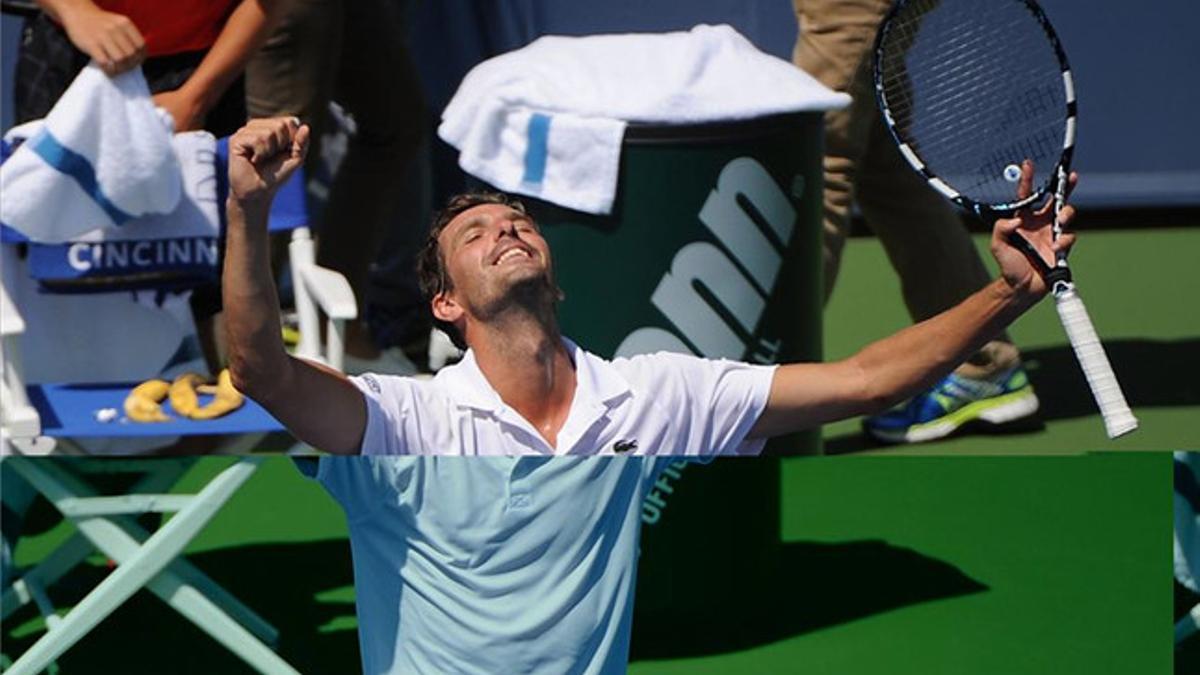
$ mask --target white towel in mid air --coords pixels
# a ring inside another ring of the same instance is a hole
[[[621,144],[627,122],[686,124],[745,119],[786,112],[838,109],[850,103],[847,95],[831,91],[788,62],[763,53],[731,27],[700,25],[686,32],[575,37],[545,36],[521,49],[487,60],[470,71],[443,113],[438,135],[459,150],[461,168],[503,190],[536,197],[589,213],[609,213],[615,196]]]
[[[0,167],[0,220],[33,241],[58,243],[95,228],[118,226],[147,214],[170,213],[181,197],[180,169],[171,145],[172,127],[169,117],[154,106],[140,68],[109,78],[93,62],[83,69],[44,120],[35,121],[10,130],[5,140],[26,139]]]

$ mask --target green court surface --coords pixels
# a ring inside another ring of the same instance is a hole
[[[1166,453],[1107,453],[1073,457],[968,457],[964,458],[862,457],[724,460],[700,469],[717,472],[730,462],[780,462],[779,541],[774,545],[785,564],[761,575],[776,609],[756,610],[753,603],[721,618],[715,634],[740,632],[743,644],[727,650],[677,635],[668,658],[640,658],[664,650],[636,639],[631,673],[827,673],[1118,674],[1171,672],[1172,589],[1170,580],[1171,460]],[[358,660],[349,551],[341,512],[316,484],[302,477],[287,458],[269,459],[191,545],[190,559],[282,630],[281,653],[303,673],[356,673]],[[60,673],[239,673],[242,664],[148,593],[140,592],[60,660]],[[40,634],[40,621],[26,608],[3,626],[3,652],[11,659]],[[20,565],[36,561],[67,534],[67,527],[34,524],[16,552]],[[51,596],[67,607],[108,569],[103,559],[59,585]],[[230,460],[216,458],[202,461],[188,473],[185,484],[199,485]],[[758,570],[712,570],[710,591]]]
[[[1147,450],[1200,449],[1196,420],[1200,419],[1200,311],[1190,298],[1200,292],[1200,229],[1193,227],[1154,228],[1154,216],[1140,229],[1088,231],[1086,214],[1079,220],[1080,239],[1071,257],[1072,270],[1090,314],[1141,426],[1136,432],[1114,441],[1108,440],[1088,388],[1069,347],[1050,298],[1015,323],[1009,332],[1022,351],[1041,403],[1040,420],[1031,429],[998,435],[964,435],[920,446],[899,448],[875,445],[861,435],[857,419],[830,425],[823,430],[827,453],[864,452],[949,455],[972,454],[1048,454],[1100,450]],[[856,237],[848,242],[840,275],[824,319],[825,359],[847,357],[865,344],[910,324],[899,290],[899,282],[877,240]],[[985,237],[976,238],[985,260],[994,272]]]

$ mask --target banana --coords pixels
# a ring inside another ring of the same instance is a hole
[[[175,413],[184,417],[191,418],[200,407],[196,387],[204,382],[204,378],[197,373],[189,372],[176,377],[169,389],[169,398],[171,406]]]
[[[150,380],[135,387],[127,397],[124,406],[127,417],[135,422],[164,422],[172,419],[161,409],[161,402],[169,397],[171,407],[177,415],[194,420],[207,420],[223,416],[241,407],[245,401],[243,395],[234,388],[228,369],[224,369],[218,374],[216,386],[208,384],[203,376],[191,372],[178,376],[171,383],[158,379]],[[213,394],[212,402],[200,407],[198,393]]]
[[[224,369],[218,374],[216,391],[213,400],[207,405],[200,408],[190,415],[190,419],[202,420],[211,419],[225,415],[241,407],[244,402],[244,397],[232,384],[231,376],[228,369]]]
[[[142,423],[165,422],[171,420],[161,409],[160,404],[167,396],[170,384],[163,380],[153,379],[137,385],[125,399],[123,407],[127,417],[133,421]]]

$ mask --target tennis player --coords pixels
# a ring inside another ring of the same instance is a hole
[[[317,476],[347,512],[354,558],[363,664],[365,672],[623,672],[627,657],[641,500],[669,457],[759,453],[766,438],[881,409],[928,387],[1046,294],[1047,287],[1031,263],[1004,239],[1018,229],[1048,262],[1074,242],[1070,233],[1052,241],[1050,213],[1045,209],[996,222],[991,245],[1002,275],[958,306],[867,347],[845,361],[764,366],[662,353],[609,361],[590,354],[561,335],[556,318],[557,289],[549,247],[519,202],[500,195],[461,195],[435,220],[420,266],[434,318],[467,350],[463,360],[430,380],[366,375],[352,379],[284,352],[267,248],[267,214],[274,191],[303,161],[310,131],[290,118],[251,121],[231,139],[224,289],[231,371],[237,387],[267,408],[301,440],[329,453],[374,457],[321,459]],[[383,455],[484,455],[478,459],[389,457]],[[1031,190],[1033,166],[1025,165],[1019,190]],[[610,461],[585,459],[595,455],[618,455]]]

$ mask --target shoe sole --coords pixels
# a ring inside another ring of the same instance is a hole
[[[889,443],[917,443],[940,439],[948,436],[967,423],[975,421],[980,421],[995,426],[1010,423],[1034,414],[1039,409],[1039,400],[1030,386],[1015,392],[971,403],[947,415],[927,423],[912,426],[907,429],[894,431],[870,428],[864,429],[868,434],[878,440]]]

